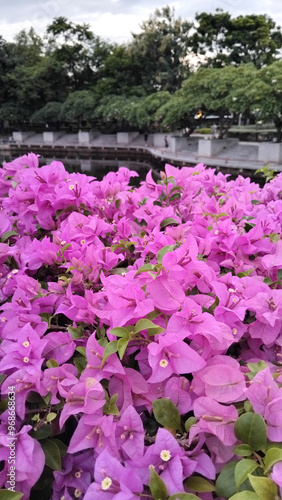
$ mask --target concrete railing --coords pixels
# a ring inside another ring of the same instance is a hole
[[[126,145],[130,143],[139,136],[139,132],[118,132],[117,135],[117,144],[122,144]]]
[[[215,156],[219,153],[225,148],[229,148],[230,146],[234,146],[240,143],[238,139],[221,139],[223,140],[215,139],[200,139],[198,143],[198,156],[211,157]]]
[[[282,145],[281,143],[277,143],[261,142],[263,143],[259,143],[258,158],[258,160],[266,163],[269,162],[275,162],[280,163],[282,160]]]
[[[64,132],[59,131],[53,132],[55,131],[44,131],[43,134],[43,141],[46,145],[46,143],[52,144],[62,136],[64,135]]]

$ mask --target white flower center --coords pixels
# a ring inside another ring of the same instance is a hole
[[[168,462],[171,458],[171,454],[169,450],[162,450],[160,454],[160,457],[164,462]]]
[[[27,347],[31,344],[27,341],[24,341],[22,345],[25,347]]]
[[[167,367],[168,363],[169,362],[165,359],[161,359],[161,361],[159,363],[160,367],[164,368]]]
[[[72,184],[69,186],[69,190],[73,190],[75,186]]]
[[[29,358],[28,357],[24,357],[23,360],[24,363],[28,363],[29,362]]]
[[[110,477],[106,477],[103,481],[102,479],[101,486],[102,490],[106,491],[107,490],[109,489],[112,484],[112,479]]]

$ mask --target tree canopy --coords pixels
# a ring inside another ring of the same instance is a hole
[[[193,23],[176,16],[173,8],[168,6],[157,10],[142,23],[140,33],[135,33],[128,43],[117,44],[106,41],[92,32],[90,25],[75,23],[64,17],[57,17],[48,25],[44,36],[39,36],[33,29],[20,31],[12,43],[0,38],[0,128],[44,125],[47,121],[58,127],[101,127],[106,130],[120,130],[136,128],[148,131],[164,129],[186,128],[191,132],[201,121],[195,117],[200,109],[204,116],[211,114],[218,116],[220,135],[224,134],[230,123],[230,116],[242,113],[245,117],[256,116],[264,120],[274,120],[278,133],[281,128],[281,110],[280,99],[282,31],[268,15],[249,15],[234,17],[218,8],[214,13],[203,12],[196,15]]]

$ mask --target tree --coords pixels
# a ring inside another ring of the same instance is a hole
[[[125,130],[130,130],[135,123],[133,108],[138,104],[138,98],[133,96],[129,98],[125,96],[107,95],[100,100],[99,105],[93,110],[92,119],[94,119],[98,125],[100,129],[108,131]]]
[[[51,125],[56,125],[57,129],[59,126],[59,119],[62,108],[62,104],[63,103],[54,101],[55,102],[49,102],[42,108],[37,111],[32,115],[30,119],[31,123],[47,123]]]
[[[138,95],[143,96],[145,92],[142,86],[142,75],[145,68],[141,68],[137,55],[131,51],[129,45],[115,45],[103,62],[103,67],[99,68],[99,78],[95,86],[95,92],[101,96],[106,94],[127,95]]]
[[[174,16],[174,10],[169,7],[165,7],[160,10],[156,10],[153,16],[141,24],[141,34],[133,34],[133,40],[131,44],[131,50],[137,59],[142,70],[142,83],[147,93],[162,90],[172,92],[179,88],[184,78],[186,78],[189,72],[187,57],[189,48],[188,35],[192,24],[179,18],[177,20]]]
[[[168,100],[160,107],[156,113],[156,120],[160,122],[162,126],[171,130],[180,129],[185,129],[188,136],[192,135],[191,134],[201,122],[201,119],[197,120],[196,115],[199,108],[197,106],[193,100],[190,101],[184,98],[183,93],[179,89],[175,94],[171,95],[169,100]]]
[[[232,123],[232,119],[230,116],[230,96],[232,91],[234,75],[237,69],[232,66],[227,66],[223,68],[201,68],[183,83],[181,94],[187,104],[194,102],[194,107],[197,107],[204,115],[213,114],[218,115],[219,125],[219,138],[222,138]]]
[[[273,121],[277,131],[277,142],[281,142],[282,138],[282,61],[278,61],[256,72],[256,76],[245,90],[249,95],[252,100],[252,111],[256,111],[256,112],[260,119],[267,121]]]
[[[146,130],[155,130],[158,121],[157,117],[157,113],[160,107],[164,104],[170,100],[170,93],[166,91],[159,91],[161,92],[156,92],[139,100],[136,105],[132,110],[131,119],[137,123],[138,127],[142,128]]]
[[[213,67],[221,67],[227,64],[238,65],[242,63],[253,63],[257,68],[261,68],[263,65],[270,64],[276,59],[282,46],[282,34],[281,29],[268,15],[253,15],[239,16],[232,19],[230,14],[221,9],[217,9],[215,14],[205,13],[196,14],[195,18],[196,22],[194,26],[195,31],[190,38],[190,41],[193,52],[198,56],[204,56],[204,64]]]
[[[96,82],[95,75],[111,51],[112,47],[109,43],[102,41],[99,37],[94,35],[87,24],[76,24],[69,21],[64,17],[56,17],[53,21],[47,28],[47,42],[48,46],[47,51],[54,59],[60,63],[65,74],[68,79],[68,87],[70,91],[88,89]]]
[[[82,90],[80,91],[76,91],[70,94],[64,103],[63,103],[59,117],[61,121],[73,122],[77,122],[78,128],[80,129],[83,121],[90,122],[93,114],[93,111],[97,103],[97,99],[95,95],[92,91]]]

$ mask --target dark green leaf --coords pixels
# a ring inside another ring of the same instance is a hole
[[[80,353],[82,356],[86,357],[86,348],[82,346],[78,346],[76,349],[76,351]]]
[[[166,487],[165,484],[161,478],[155,471],[153,466],[149,466],[150,472],[150,479],[149,486],[154,499],[155,500],[166,500],[168,496],[168,492]]]
[[[215,486],[204,478],[200,476],[191,476],[185,483],[186,486],[191,489],[199,493],[210,492],[215,491]]]
[[[257,451],[262,449],[266,444],[266,425],[264,419],[258,414],[249,412],[240,416],[236,422],[234,428],[236,437],[244,443],[251,445],[252,449]]]
[[[282,278],[282,269],[279,269],[277,272],[277,281],[280,281]]]
[[[253,200],[251,201],[252,205],[260,204],[262,202],[259,200]]]
[[[37,431],[33,430],[32,430],[30,434],[34,439],[41,440],[45,439],[51,435],[51,427],[47,424],[42,425]]]
[[[81,326],[77,327],[69,326],[68,329],[68,331],[74,340],[78,339],[83,337],[83,328]]]
[[[216,481],[216,493],[218,497],[223,497],[228,499],[238,491],[235,484],[234,474],[235,468],[238,462],[237,461],[233,461],[224,466],[219,475]]]
[[[78,356],[73,359],[74,365],[75,365],[79,372],[80,373],[82,373],[86,367],[87,361],[87,359],[83,356]]]
[[[57,367],[59,366],[58,362],[54,359],[53,358],[46,361],[46,366],[49,368]]]
[[[14,236],[18,236],[18,233],[17,232],[10,230],[12,231],[8,231],[2,234],[1,239],[1,241],[2,243],[9,239],[10,237]]]
[[[171,429],[178,430],[180,427],[180,415],[178,410],[176,406],[170,399],[166,398],[162,398],[152,402],[154,415],[157,422],[167,429]]]
[[[177,193],[173,194],[173,195],[169,197],[169,200],[170,202],[175,200],[179,200],[181,198],[181,194],[180,193]]]
[[[41,441],[41,445],[45,456],[46,462],[45,462],[47,466],[54,470],[61,470],[61,459],[60,450],[56,442],[50,439],[48,439]]]
[[[171,218],[167,218],[165,219],[161,222],[160,227],[161,229],[167,226],[168,225],[174,224],[178,225],[180,223]]]

